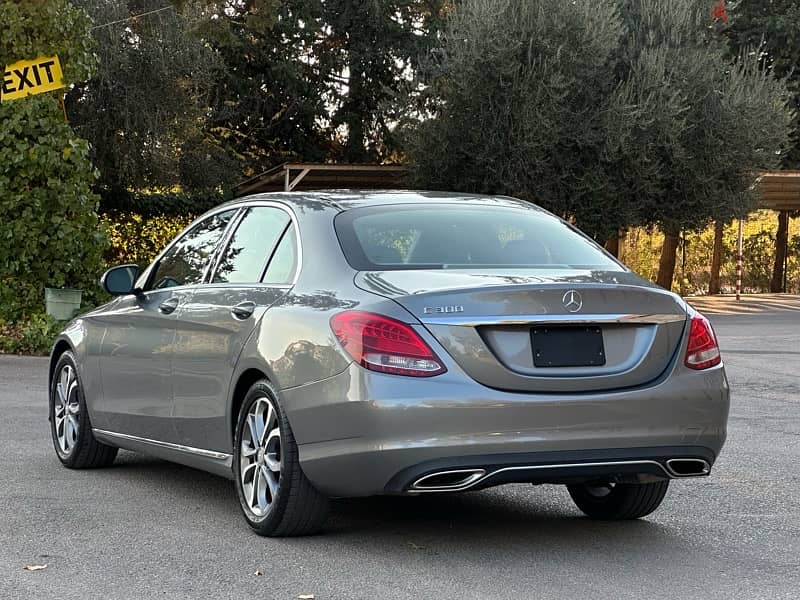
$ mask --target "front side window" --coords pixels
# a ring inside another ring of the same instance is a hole
[[[208,264],[224,234],[225,230],[237,209],[233,209],[217,213],[199,222],[174,243],[160,259],[150,279],[151,284],[147,289],[158,289],[186,285],[193,285],[201,282]]]
[[[289,215],[281,209],[270,207],[254,207],[249,209],[237,227],[216,268],[212,283],[256,283],[260,281],[268,260],[281,235],[290,221]]]
[[[584,269],[624,270],[623,268],[591,241],[565,222],[541,210],[487,205],[428,204],[411,206],[393,205],[352,209],[339,214],[333,222],[347,262],[357,270],[513,268]]]

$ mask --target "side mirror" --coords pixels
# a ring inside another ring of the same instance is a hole
[[[138,265],[123,265],[114,267],[106,271],[101,278],[101,285],[108,293],[115,296],[134,294],[140,291],[134,288],[139,271]]]

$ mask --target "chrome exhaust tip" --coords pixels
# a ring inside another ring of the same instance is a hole
[[[426,492],[434,492],[457,491],[469,487],[483,477],[487,472],[483,469],[462,469],[460,470],[441,471],[428,474],[418,479],[410,486],[409,491]]]
[[[679,459],[670,459],[666,461],[666,466],[671,476],[678,478],[688,477],[704,476],[710,474],[710,466],[708,462],[702,459],[688,458],[681,458]]]

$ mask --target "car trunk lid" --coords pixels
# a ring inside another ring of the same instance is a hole
[[[356,284],[368,291],[392,298],[419,319],[466,373],[480,383],[498,389],[529,392],[570,392],[610,390],[643,385],[658,378],[669,365],[682,340],[687,317],[686,304],[679,298],[626,271],[545,270],[541,269],[497,271],[491,274],[476,271],[439,269],[360,272],[356,277]]]

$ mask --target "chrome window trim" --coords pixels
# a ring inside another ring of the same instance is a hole
[[[112,438],[142,443],[163,448],[182,452],[222,461],[230,459],[233,456],[230,454],[177,444],[126,434],[93,428],[93,433]]]
[[[208,270],[207,275],[204,279],[201,285],[205,286],[212,285],[219,285],[229,282],[213,282],[215,276],[223,255],[234,236],[238,228],[253,208],[270,208],[283,211],[289,218],[289,221],[280,232],[274,244],[269,248],[262,267],[259,281],[255,282],[237,282],[233,283],[238,287],[246,286],[249,287],[260,283],[276,251],[287,231],[294,225],[293,214],[288,208],[277,203],[273,206],[265,206],[255,203],[241,207],[240,212],[233,227],[227,232],[223,241],[215,255],[212,268]]]
[[[222,255],[227,248],[235,233],[242,221],[248,213],[248,208],[240,208],[231,221],[230,225],[226,230],[220,243],[214,253],[205,270],[203,278],[200,283],[194,285],[206,285],[211,283],[218,267]]]
[[[221,239],[223,240],[227,238],[232,225],[240,219],[242,211],[240,206],[235,206],[225,205],[212,210],[199,216],[195,219],[177,235],[170,242],[155,258],[141,274],[135,285],[142,288],[148,283],[152,274],[154,267],[159,264],[164,255],[175,245],[194,227],[201,222],[219,213],[230,211],[235,211],[224,231]],[[149,289],[141,292],[146,296],[153,292],[160,292],[166,289],[179,291],[191,288],[197,285],[201,285],[207,278],[209,271],[209,265],[215,262],[219,247],[218,245],[212,255],[212,259],[205,268],[200,282],[167,288]]]
[[[447,325],[473,327],[490,325],[497,326],[564,324],[573,324],[577,325],[588,324],[660,324],[685,321],[688,317],[684,314],[583,314],[572,313],[568,314],[542,314],[507,316],[496,315],[488,316],[423,316],[419,318],[422,323],[434,325]]]
[[[150,276],[153,266],[157,264],[165,253],[189,230],[203,219],[228,210],[239,210],[251,207],[264,206],[278,208],[286,212],[290,217],[292,223],[295,227],[297,232],[297,265],[292,283],[288,287],[293,287],[299,278],[303,267],[303,248],[301,238],[301,231],[298,218],[290,206],[280,202],[264,200],[237,200],[216,207],[199,216],[178,234],[156,257],[140,276],[135,284],[146,283]],[[180,290],[206,284],[202,283],[193,285],[177,286],[168,289]],[[239,213],[231,219],[228,228],[232,225],[234,221],[238,221]],[[163,291],[161,290],[147,290],[142,293],[146,295],[154,291]],[[227,237],[227,228],[223,237]]]

